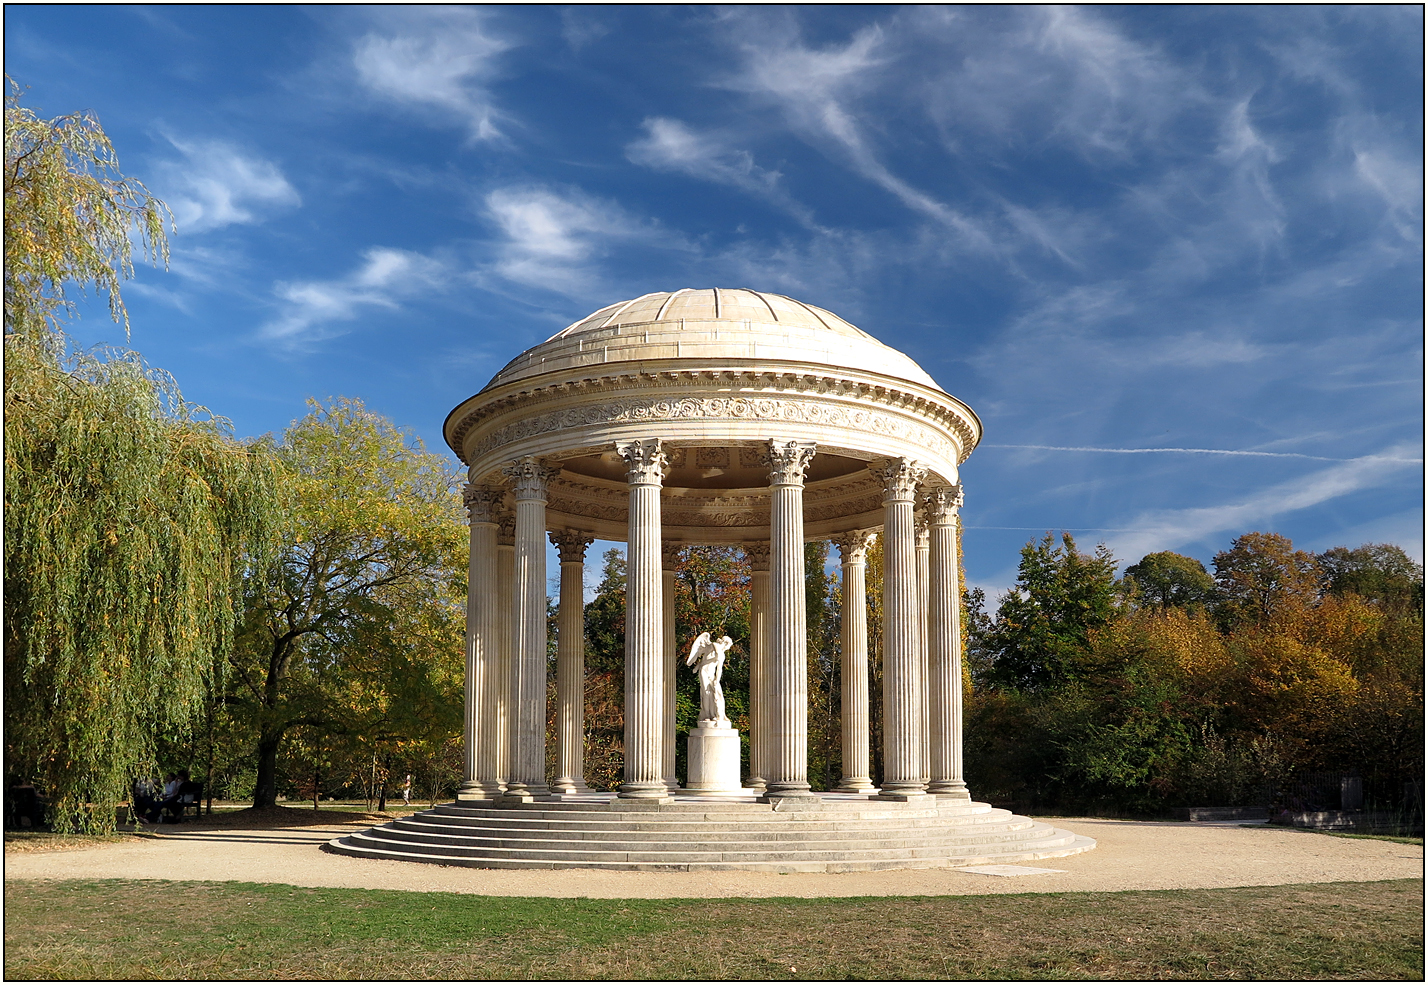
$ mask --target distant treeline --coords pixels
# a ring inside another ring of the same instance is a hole
[[[1379,544],[1309,554],[1273,533],[1247,533],[1214,557],[1212,574],[1196,559],[1165,551],[1148,555],[1116,577],[1117,562],[1105,547],[1083,554],[1068,533],[1026,544],[1017,581],[992,614],[980,589],[964,593],[965,769],[974,797],[1029,810],[1096,810],[1153,813],[1178,805],[1231,805],[1268,801],[1306,770],[1359,776],[1379,802],[1401,801],[1406,784],[1421,784],[1423,737],[1423,569],[1396,546]],[[725,680],[731,717],[747,740],[749,568],[737,548],[690,547],[679,554],[676,597],[678,640],[701,632],[728,633],[737,643]],[[604,789],[618,784],[621,766],[624,558],[611,549],[595,599],[586,606],[588,727],[587,779]],[[831,544],[806,545],[809,695],[809,777],[816,789],[830,789],[840,779],[840,593],[836,575],[824,574]],[[867,561],[874,782],[881,775],[881,543],[875,543]],[[694,675],[679,668],[679,735],[693,727],[698,705]]]

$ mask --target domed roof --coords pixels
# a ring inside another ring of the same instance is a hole
[[[780,295],[745,289],[688,289],[653,293],[602,308],[513,359],[488,385],[486,389],[560,370],[593,368],[610,364],[675,359],[742,362],[799,363],[869,372],[945,391],[909,357],[879,341],[828,310]]]

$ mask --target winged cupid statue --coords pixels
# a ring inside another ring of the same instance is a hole
[[[722,674],[727,652],[733,645],[732,639],[726,635],[715,641],[708,632],[704,632],[694,642],[686,659],[686,665],[694,667],[699,678],[701,699],[700,727],[730,728],[721,683]]]

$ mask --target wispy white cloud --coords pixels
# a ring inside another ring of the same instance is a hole
[[[500,233],[493,270],[507,280],[574,297],[589,296],[599,281],[598,262],[617,247],[643,243],[685,248],[681,240],[655,224],[638,219],[615,202],[599,199],[574,189],[558,190],[543,186],[513,186],[493,190],[484,197],[485,211]]]
[[[1422,239],[1423,188],[1423,169],[1421,160],[1412,160],[1400,155],[1395,147],[1380,145],[1376,146],[1355,146],[1354,151],[1354,172],[1365,184],[1381,197],[1387,209],[1388,220],[1404,240],[1415,243]]]
[[[565,7],[561,14],[561,35],[572,50],[578,51],[608,35],[611,29],[603,22],[590,14],[590,10],[598,10],[602,8],[591,8]]]
[[[397,310],[400,300],[440,282],[446,265],[422,254],[382,247],[374,247],[364,252],[362,264],[348,275],[332,280],[280,282],[273,288],[281,309],[278,316],[264,325],[260,332],[261,338],[291,347],[345,333],[336,323],[353,320],[367,308]]]
[[[164,162],[159,165],[156,185],[173,211],[178,232],[204,232],[230,225],[257,223],[269,212],[300,205],[301,198],[276,164],[222,141],[190,140],[169,136],[168,140],[182,155],[182,160]]]
[[[494,35],[487,26],[487,15],[477,10],[453,7],[387,8],[376,13],[381,25],[358,39],[353,48],[352,63],[359,81],[371,92],[394,103],[418,107],[459,121],[467,128],[472,139],[488,140],[501,136],[495,121],[501,116],[487,87],[497,71],[497,57],[512,46],[509,42]]]
[[[1280,154],[1255,126],[1250,113],[1251,98],[1246,97],[1231,105],[1223,120],[1221,141],[1215,155],[1228,169],[1228,197],[1226,215],[1236,217],[1263,249],[1282,239],[1285,229],[1285,209],[1275,191],[1270,175],[1271,166],[1281,160]]]
[[[125,290],[148,298],[187,314],[191,314],[192,310],[189,300],[182,294],[159,286],[148,284],[139,280],[135,280],[126,285]]]
[[[626,156],[631,162],[657,170],[677,172],[702,180],[734,187],[770,202],[793,216],[806,226],[817,229],[810,210],[791,199],[780,186],[781,173],[758,166],[749,151],[731,147],[718,134],[694,131],[682,121],[654,116],[643,121],[645,136],[626,145]]]
[[[1270,486],[1238,501],[1213,506],[1144,512],[1124,525],[1132,532],[1113,538],[1113,546],[1122,559],[1136,560],[1150,551],[1171,549],[1199,541],[1218,532],[1251,530],[1257,525],[1362,490],[1376,488],[1394,480],[1405,471],[1422,467],[1421,447],[1401,443],[1379,453],[1351,459],[1310,474]]]
[[[984,8],[975,12],[926,7],[910,17],[906,29],[909,38],[934,36],[947,51],[929,73],[925,104],[958,154],[984,156],[1010,146],[1060,144],[1092,157],[1126,157],[1160,136],[1167,123],[1203,97],[1195,81],[1156,49],[1130,38],[1106,17],[1087,7]]]
[[[877,24],[856,31],[846,44],[816,48],[808,46],[786,24],[780,30],[771,22],[750,33],[739,31],[744,70],[726,81],[726,86],[770,100],[780,107],[793,127],[819,143],[835,147],[854,170],[901,201],[906,207],[931,218],[956,232],[967,246],[986,253],[996,250],[991,238],[979,223],[897,175],[880,159],[851,105],[858,95],[876,84],[875,72],[887,60],[875,54],[883,39],[883,31]]]
[[[654,116],[643,121],[645,136],[627,145],[626,156],[631,162],[659,170],[678,171],[701,179],[730,185],[758,194],[767,194],[774,189],[780,176],[777,171],[769,171],[757,166],[749,152],[727,147],[712,134],[693,131],[682,121]]]

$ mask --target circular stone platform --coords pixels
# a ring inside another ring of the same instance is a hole
[[[610,870],[677,871],[741,870],[783,872],[841,872],[995,864],[1072,855],[1095,848],[1095,840],[982,803],[943,801],[930,805],[877,801],[864,795],[827,793],[816,808],[795,810],[756,801],[753,796],[733,796],[722,799],[677,797],[673,803],[637,806],[606,793],[533,804],[521,810],[478,803],[449,804],[328,842],[324,850],[342,855],[485,868],[590,868]]]

